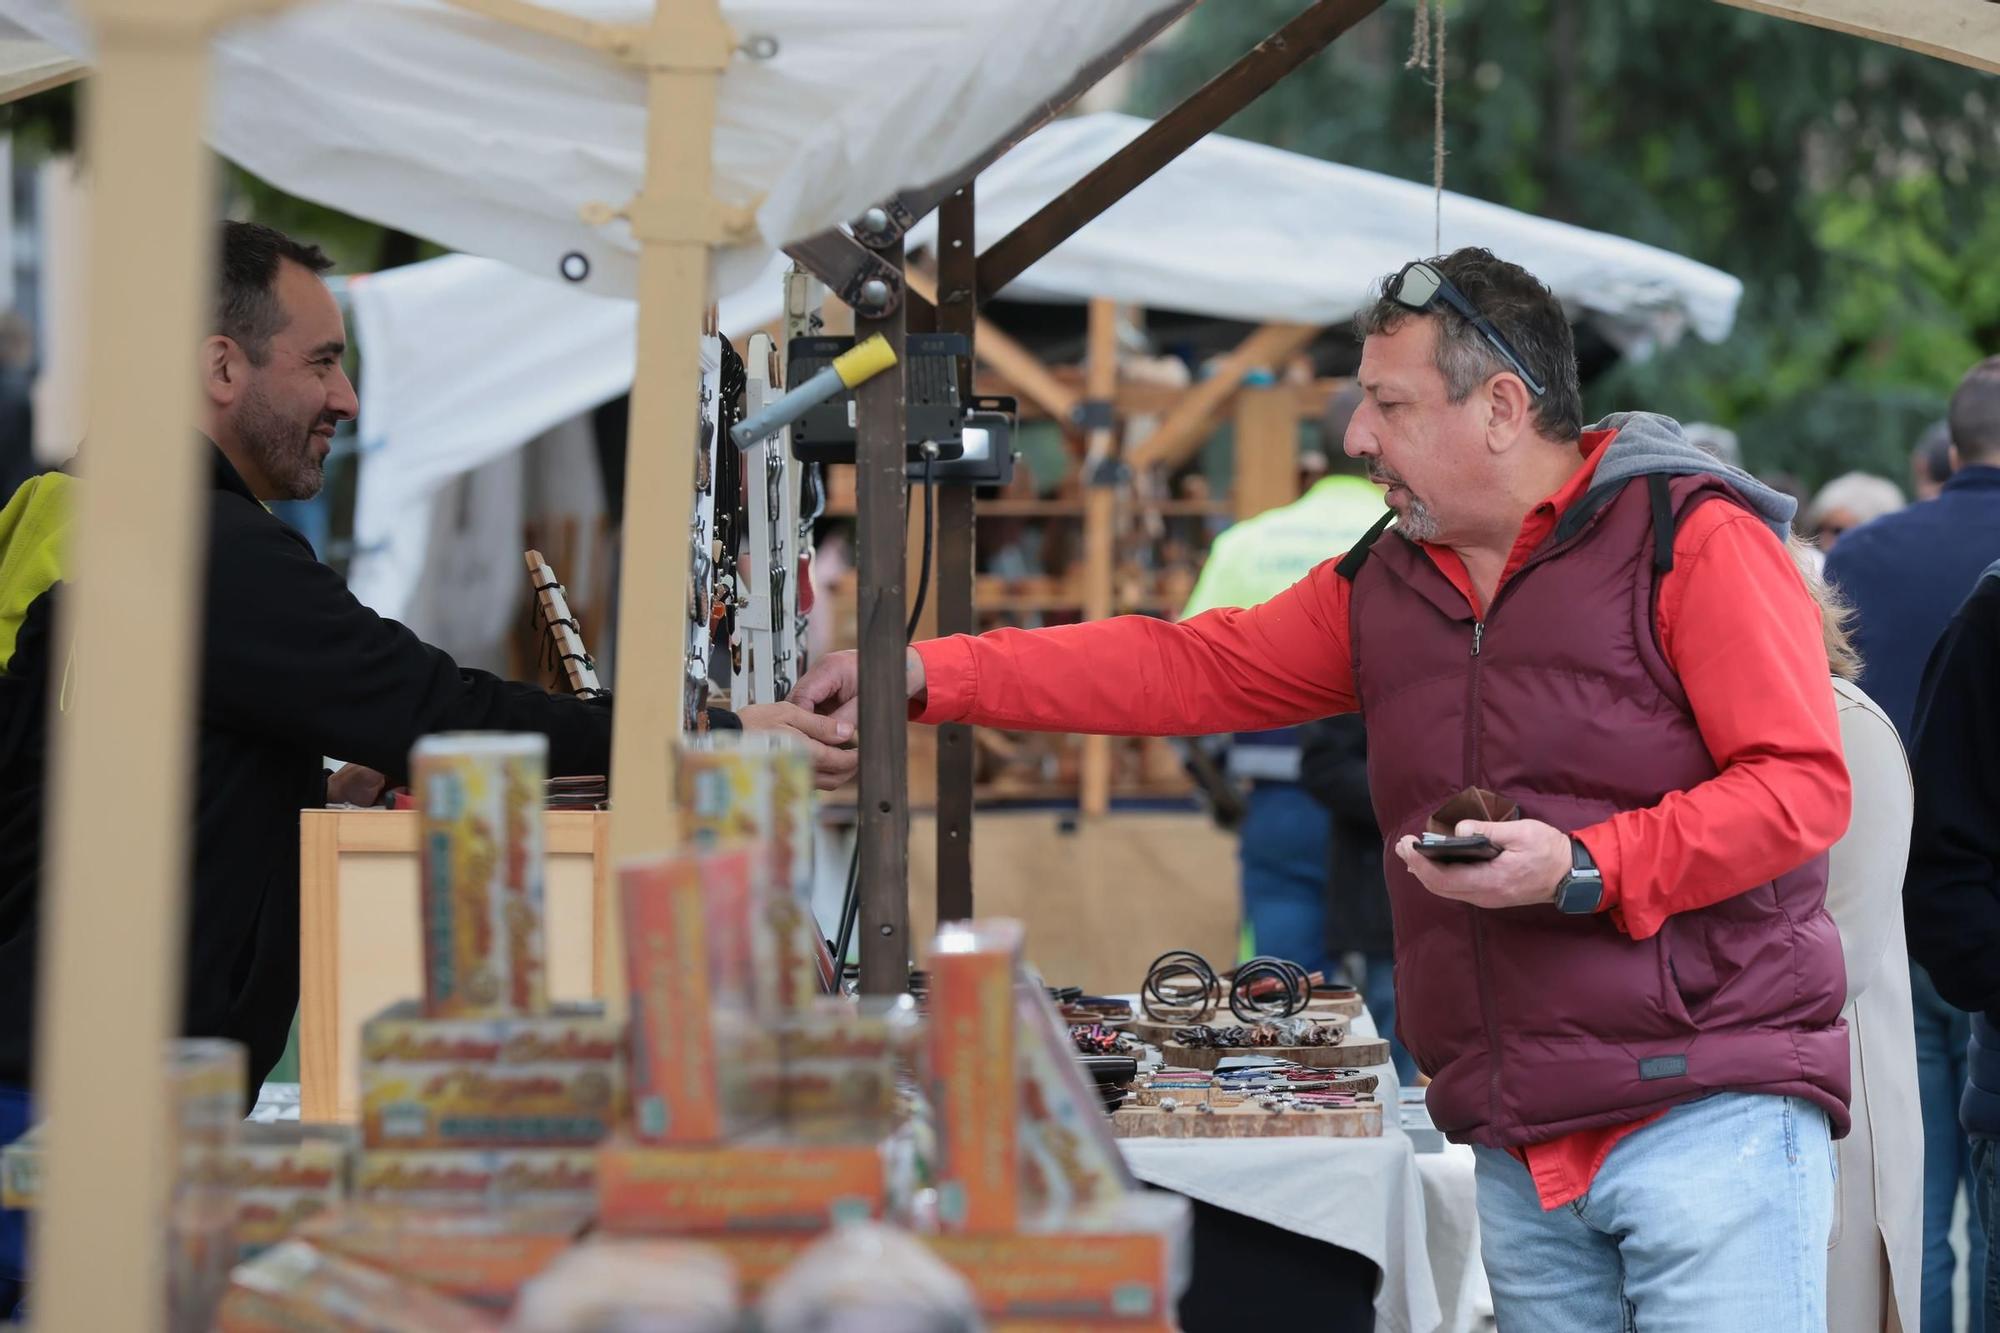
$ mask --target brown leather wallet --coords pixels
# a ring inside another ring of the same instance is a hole
[[[1455,834],[1459,821],[1501,822],[1518,819],[1520,815],[1519,806],[1497,793],[1475,787],[1468,787],[1449,799],[1432,814],[1426,827],[1429,832],[1450,836]]]

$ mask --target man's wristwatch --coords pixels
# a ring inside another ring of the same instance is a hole
[[[1572,837],[1570,841],[1572,850],[1571,869],[1557,885],[1554,900],[1559,911],[1568,914],[1582,915],[1596,912],[1602,904],[1604,893],[1603,878],[1588,850],[1580,840]]]

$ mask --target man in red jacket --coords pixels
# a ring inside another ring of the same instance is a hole
[[[1345,444],[1386,487],[1396,522],[1262,606],[1167,622],[1142,617],[924,642],[907,659],[914,718],[1062,731],[1179,735],[1262,729],[1359,709],[1371,732],[1371,783],[1395,917],[1399,1036],[1432,1081],[1428,1101],[1440,1128],[1477,1148],[1484,1255],[1503,1328],[1823,1328],[1834,1136],[1847,1131],[1848,1066],[1839,939],[1824,909],[1825,851],[1847,827],[1849,790],[1815,605],[1781,540],[1793,503],[1687,443],[1672,420],[1634,412],[1583,428],[1572,337],[1558,300],[1530,274],[1477,249],[1401,269],[1362,318],[1361,405]],[[793,701],[845,715],[853,706],[857,664],[850,654],[821,662],[800,684]],[[1418,840],[1427,830],[1486,837],[1498,854],[1480,863],[1433,861]],[[1477,787],[1518,818],[1460,821],[1455,800]]]

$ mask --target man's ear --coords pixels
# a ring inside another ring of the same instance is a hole
[[[247,363],[238,344],[223,335],[212,335],[201,343],[200,373],[205,395],[209,402],[218,407],[232,405],[242,389]]]
[[[1521,379],[1513,373],[1503,372],[1490,377],[1485,387],[1488,408],[1487,441],[1489,451],[1495,454],[1505,453],[1521,440],[1534,434],[1533,412],[1534,399]]]

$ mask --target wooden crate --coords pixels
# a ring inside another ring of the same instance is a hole
[[[362,1021],[395,1001],[423,994],[423,978],[418,885],[419,816],[415,811],[307,810],[301,816],[301,921],[300,1048],[301,1116],[307,1122],[358,1119],[358,1033]],[[609,823],[605,811],[545,812],[546,865],[545,896],[549,992],[552,999],[586,999],[598,996],[604,979]]]

